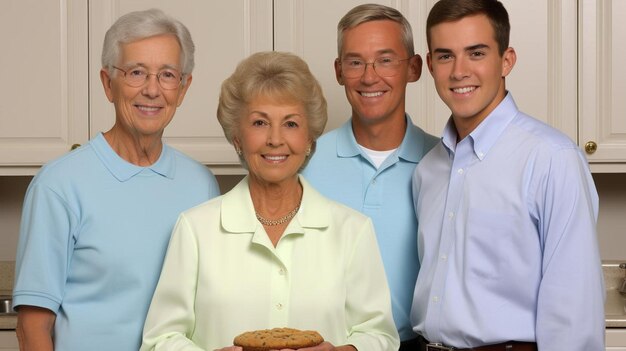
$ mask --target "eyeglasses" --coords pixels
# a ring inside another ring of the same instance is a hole
[[[151,75],[155,75],[160,86],[164,89],[169,90],[173,90],[178,88],[182,82],[183,74],[174,69],[164,69],[156,73],[149,73],[146,68],[139,66],[133,67],[126,70],[115,66],[112,67],[124,73],[124,82],[131,87],[141,87],[146,83]]]
[[[345,59],[340,61],[343,75],[348,78],[359,78],[366,72],[367,65],[371,64],[375,72],[381,77],[391,77],[396,75],[399,71],[400,63],[411,59],[410,57],[405,59],[400,59],[389,57],[380,57],[371,62],[366,62],[360,59]]]

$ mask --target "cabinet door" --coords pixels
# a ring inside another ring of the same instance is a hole
[[[0,351],[19,351],[18,343],[15,331],[0,331]]]
[[[579,91],[580,113],[580,143],[590,148],[586,150],[593,169],[597,171],[618,172],[626,171],[626,100],[626,65],[626,47],[624,47],[624,33],[626,33],[626,2],[622,0],[579,0],[581,9],[580,14],[580,34],[581,38],[580,55],[580,78]]]
[[[165,137],[167,143],[193,157],[200,162],[211,165],[218,165],[223,168],[212,167],[216,173],[232,171],[239,168],[239,161],[232,146],[227,143],[216,117],[217,104],[221,82],[233,72],[237,63],[255,51],[272,50],[272,0],[213,1],[197,0],[170,1],[166,0],[89,0],[90,56],[90,115],[91,119],[90,132],[91,137],[112,127],[115,119],[114,107],[106,98],[100,80],[102,42],[106,31],[119,16],[131,11],[153,8],[159,8],[183,22],[189,29],[196,45],[195,66],[192,83],[184,101],[177,111],[171,124],[166,128]]]
[[[516,49],[518,60],[514,69],[507,79],[507,85],[522,110],[562,130],[575,140],[577,136],[576,77],[577,72],[576,59],[577,38],[576,25],[577,12],[576,3],[564,0],[551,1],[539,0],[518,1],[514,0],[504,0],[512,25],[511,45]],[[354,0],[337,1],[331,0],[306,1],[302,0],[275,0],[275,49],[294,52],[305,59],[322,85],[329,104],[329,121],[327,130],[336,128],[349,118],[351,111],[342,87],[336,83],[332,63],[337,56],[336,29],[337,22],[348,10],[364,1]],[[429,10],[436,1],[389,0],[385,1],[373,1],[399,9],[412,25],[416,52],[425,60],[421,79],[417,82],[409,84],[407,90],[406,109],[416,123],[434,135],[440,135],[450,113],[436,93],[432,79],[425,64],[427,50],[425,25]]]
[[[13,166],[13,168],[0,167],[0,174],[26,174],[35,172],[34,166],[38,166],[69,151],[72,145],[86,141],[88,137],[88,84],[86,47],[87,43],[87,5],[86,1],[60,0],[43,1],[35,0],[7,0],[2,2],[0,14],[0,41],[4,47],[0,67],[0,166]],[[32,172],[24,170],[32,166]]]

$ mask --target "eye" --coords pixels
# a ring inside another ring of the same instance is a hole
[[[437,60],[440,61],[446,61],[451,59],[452,57],[452,55],[450,54],[442,54],[438,56],[437,55]]]
[[[481,51],[474,51],[470,53],[470,57],[475,58],[480,58],[484,56],[485,56],[485,52]]]
[[[285,124],[288,128],[297,128],[299,126],[297,122],[293,121],[286,121]]]
[[[257,127],[265,126],[267,124],[266,121],[258,119],[256,121],[255,119],[252,123],[253,126],[259,126]]]
[[[144,69],[137,67],[138,68],[133,68],[128,70],[127,73],[128,76],[132,78],[141,78],[146,76],[147,74],[147,73]]]
[[[377,64],[384,65],[391,65],[397,60],[391,57],[381,57],[376,60]]]
[[[343,64],[346,66],[350,68],[358,68],[364,65],[362,60],[354,59],[346,59]]]

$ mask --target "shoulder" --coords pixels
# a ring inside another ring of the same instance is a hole
[[[70,181],[73,179],[79,179],[83,177],[85,170],[90,169],[93,164],[100,162],[96,154],[89,143],[69,152],[60,157],[49,162],[42,166],[33,179],[31,184],[46,184],[50,185],[61,182]]]

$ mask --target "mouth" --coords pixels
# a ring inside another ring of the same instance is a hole
[[[262,157],[266,160],[271,162],[274,163],[278,163],[283,161],[286,160],[288,156],[286,155],[263,155]]]
[[[136,104],[135,107],[139,110],[146,113],[154,113],[159,111],[163,108],[159,106],[156,106],[142,105]]]
[[[358,93],[363,97],[368,98],[372,98],[381,96],[385,93],[381,91],[371,92],[362,92],[364,91]]]
[[[477,86],[465,86],[467,87],[451,88],[451,91],[456,94],[468,94],[476,90],[477,88]]]

